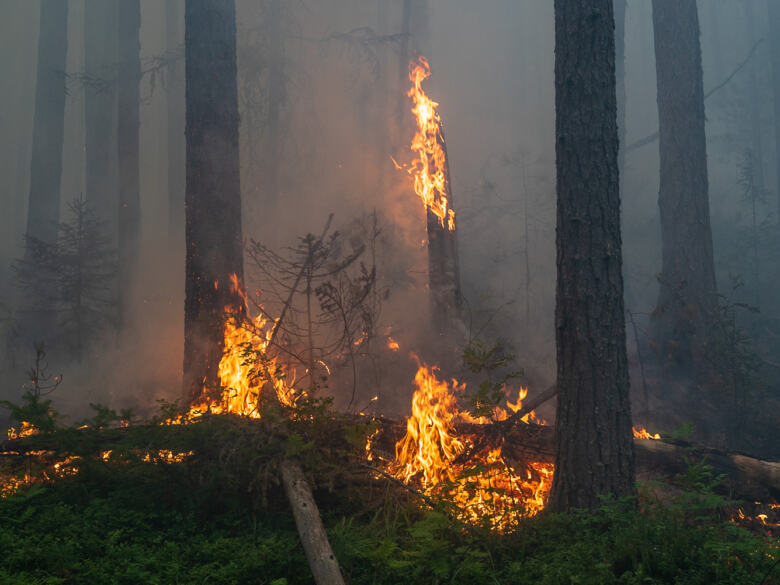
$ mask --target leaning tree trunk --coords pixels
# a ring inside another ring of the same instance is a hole
[[[165,18],[168,67],[166,83],[167,127],[167,173],[169,234],[172,240],[178,241],[184,230],[185,166],[184,119],[184,55],[181,51],[182,41],[180,26],[182,19],[182,0],[165,0]]]
[[[716,288],[709,207],[703,83],[697,7],[695,0],[653,0],[653,12],[659,121],[660,173],[659,203],[662,241],[662,267],[658,303],[654,314],[655,340],[659,353],[670,359],[685,373],[703,374],[706,336],[710,321],[716,310]]]
[[[56,241],[60,212],[60,198],[66,89],[65,76],[67,45],[67,26],[68,4],[61,0],[42,0],[40,10],[40,30],[38,46],[38,59],[33,128],[32,155],[30,169],[30,185],[26,235],[52,244]]]
[[[625,496],[634,494],[635,476],[625,332],[621,247],[615,76],[615,44],[612,0],[555,0],[556,169],[557,173],[557,257],[556,332],[558,392],[555,471],[550,497],[550,508],[559,511],[599,506],[601,495]]]
[[[119,296],[119,316],[123,326],[129,325],[128,302],[138,260],[140,228],[139,166],[140,86],[141,69],[140,58],[140,40],[139,36],[141,21],[140,0],[119,0],[118,37],[119,52],[117,141],[119,190],[118,224]]]
[[[776,147],[775,154],[776,189],[777,197],[777,210],[778,224],[780,227],[780,34],[770,34],[770,46],[772,70],[773,99],[774,107],[774,120],[775,142]],[[768,2],[769,18],[769,30],[774,31],[780,31],[780,3],[771,0]]]
[[[229,314],[241,315],[245,306],[231,282],[231,274],[243,283],[243,259],[239,162],[239,119],[237,93],[236,36],[235,4],[233,0],[189,0],[185,5],[186,100],[186,273],[185,288],[184,391],[188,400],[195,401],[205,389],[218,387],[217,368],[222,355],[224,322]]]
[[[85,54],[85,197],[101,221],[105,222],[112,240],[116,241],[118,210],[116,130],[115,132],[117,93],[116,89],[117,67],[117,0],[85,0],[84,48]]]

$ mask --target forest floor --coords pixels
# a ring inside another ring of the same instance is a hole
[[[220,416],[191,425],[108,428],[92,432],[64,429],[42,438],[50,461],[68,453],[55,472],[50,465],[46,480],[10,490],[0,499],[0,583],[11,585],[54,584],[301,584],[313,582],[288,505],[279,486],[278,467],[282,458],[297,457],[310,475],[331,543],[348,584],[589,584],[768,585],[780,583],[778,544],[770,529],[749,530],[733,519],[740,505],[717,493],[718,481],[701,462],[692,462],[687,474],[663,480],[675,489],[665,491],[659,482],[641,484],[637,509],[625,502],[605,501],[601,510],[565,515],[543,514],[521,519],[502,534],[453,519],[454,503],[436,500],[434,510],[416,495],[358,465],[370,427],[324,415],[294,422],[275,420],[252,421]],[[30,456],[20,456],[29,473],[36,472]],[[21,464],[11,456],[0,473]]]

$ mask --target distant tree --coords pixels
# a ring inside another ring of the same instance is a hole
[[[141,22],[140,0],[119,0],[118,37],[119,52],[117,145],[119,189],[118,222],[118,254],[119,316],[123,326],[127,324],[128,298],[137,264],[140,230],[139,151],[140,108],[140,87],[141,71],[139,34]]]
[[[601,495],[628,496],[636,493],[624,316],[618,166],[618,133],[616,115],[614,16],[612,0],[555,0],[556,169],[557,173],[557,259],[556,330],[558,400],[556,426],[556,461],[549,506],[554,511],[598,507]]]
[[[658,302],[654,314],[654,335],[657,352],[666,360],[671,360],[682,373],[702,375],[705,367],[703,355],[709,321],[717,313],[716,288],[709,204],[703,82],[698,17],[696,0],[652,0],[657,79],[657,95],[659,118],[660,176],[659,202],[662,244],[662,264]]]
[[[172,59],[169,64],[166,83],[167,95],[167,174],[169,233],[172,238],[181,238],[184,228],[185,168],[184,116],[184,59]],[[183,0],[165,0],[165,18],[167,49],[168,58],[177,54],[183,41],[181,26],[183,19]]]
[[[118,197],[116,143],[117,101],[117,90],[116,86],[118,46],[117,37],[118,7],[117,0],[85,0],[84,9],[85,127],[85,197],[100,220],[106,222],[112,241],[116,241]]]
[[[116,269],[115,253],[105,232],[105,225],[82,197],[69,204],[71,215],[68,221],[59,224],[58,237],[55,242],[48,242],[33,236],[26,236],[24,258],[16,261],[14,267],[18,286],[23,294],[24,302],[21,311],[45,316],[52,320],[44,332],[35,331],[34,335],[46,334],[48,345],[62,347],[79,360],[83,355],[84,351],[100,332],[112,327],[116,320],[116,309],[114,296]]]
[[[66,89],[65,73],[67,46],[68,3],[61,0],[42,0],[40,10],[40,31],[38,45],[38,60],[33,129],[32,156],[30,168],[30,185],[27,224],[27,235],[50,243],[56,241],[60,210],[60,193]]]
[[[185,5],[186,113],[186,254],[183,387],[187,400],[199,398],[204,387],[217,388],[217,369],[223,350],[223,327],[226,313],[244,314],[244,304],[237,291],[231,290],[231,274],[243,283],[243,253],[239,159],[239,120],[237,90],[236,35],[235,0],[188,0]]]
[[[772,79],[774,114],[775,146],[775,162],[777,209],[777,218],[778,226],[780,226],[780,34],[776,34],[780,29],[780,3],[769,0],[768,4],[769,30],[774,32],[769,35],[770,39],[770,47],[772,70]]]

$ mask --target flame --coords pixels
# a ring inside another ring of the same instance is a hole
[[[412,98],[414,106],[411,111],[415,115],[417,129],[411,143],[411,149],[418,157],[407,167],[400,166],[394,159],[395,166],[405,170],[414,177],[414,190],[422,201],[426,209],[431,211],[438,219],[441,226],[451,231],[455,230],[455,211],[450,207],[447,168],[447,159],[441,119],[437,111],[439,104],[428,97],[422,88],[422,82],[431,75],[430,65],[425,57],[421,56],[410,64],[409,78],[413,84],[407,95]]]
[[[403,467],[399,470],[402,480],[408,482],[420,473],[422,487],[426,489],[442,482],[453,480],[451,462],[465,450],[466,444],[452,434],[452,421],[457,414],[456,402],[446,382],[440,382],[435,375],[436,367],[431,369],[421,364],[415,376],[416,391],[412,403],[412,414],[407,421],[407,431],[405,437],[396,444],[396,461]],[[457,382],[453,379],[453,387],[457,386]]]
[[[388,337],[387,347],[392,351],[397,352],[400,348],[400,344],[391,337]]]
[[[651,435],[644,427],[641,426],[637,427],[632,427],[633,435],[634,437],[639,439],[654,440],[660,440],[661,438],[660,434],[656,433]]]
[[[224,326],[223,355],[218,366],[218,376],[222,393],[217,398],[205,398],[207,394],[204,388],[204,399],[191,407],[187,415],[166,422],[176,424],[193,421],[206,413],[220,414],[231,413],[255,419],[261,418],[261,393],[266,383],[274,390],[277,398],[284,406],[293,407],[302,394],[289,383],[275,359],[268,355],[274,323],[267,318],[262,313],[253,319],[249,315],[247,297],[237,276],[234,272],[230,277],[230,290],[241,298],[246,319],[237,311],[227,313]]]
[[[416,389],[412,402],[412,414],[407,420],[406,434],[396,445],[395,459],[388,467],[388,471],[405,483],[417,482],[426,495],[437,494],[446,495],[457,504],[459,518],[470,523],[486,523],[498,530],[506,530],[522,516],[533,516],[544,508],[554,469],[552,463],[532,462],[519,469],[504,459],[500,445],[483,454],[475,455],[477,466],[473,467],[456,460],[471,445],[468,439],[457,436],[454,427],[455,420],[469,420],[468,414],[458,410],[454,392],[465,390],[465,384],[443,382],[436,377],[437,368],[420,365],[415,376]],[[528,389],[520,389],[516,403],[509,403],[509,408],[519,409]],[[370,439],[365,447],[370,458]]]

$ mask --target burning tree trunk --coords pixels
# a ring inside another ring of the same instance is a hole
[[[137,263],[140,229],[139,159],[140,93],[139,89],[141,73],[139,32],[141,23],[140,0],[119,0],[118,38],[119,50],[117,139],[118,147],[119,209],[118,226],[119,298],[120,302],[119,315],[123,325],[127,325],[128,297]]]
[[[439,332],[447,331],[459,316],[462,301],[456,233],[456,227],[446,147],[442,122],[436,110],[439,105],[427,96],[420,85],[430,74],[430,66],[423,56],[412,64],[409,76],[414,85],[408,94],[414,101],[413,111],[417,122],[417,129],[410,148],[419,156],[410,167],[414,177],[414,190],[425,204],[428,240],[429,272],[429,287],[434,328]]]
[[[218,386],[217,368],[222,355],[224,322],[227,314],[244,315],[244,304],[235,286],[231,287],[231,275],[243,282],[243,259],[239,165],[235,5],[233,0],[191,0],[185,4],[186,84],[186,249],[184,378],[183,385],[186,398],[192,403],[204,389]]]
[[[598,506],[600,495],[633,495],[635,480],[624,317],[618,174],[618,141],[616,115],[614,19],[612,0],[555,0],[556,159],[557,181],[557,260],[556,329],[558,397],[556,428],[556,452],[555,473],[550,496],[550,508],[560,511]]]
[[[658,303],[654,315],[656,344],[661,355],[670,357],[683,369],[701,373],[707,325],[716,310],[716,289],[709,205],[703,83],[697,7],[695,0],[653,0],[653,14],[658,92],[660,164],[660,181],[659,202],[662,242],[662,265]]]

